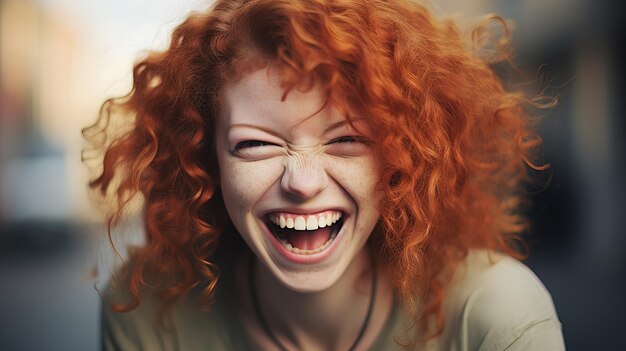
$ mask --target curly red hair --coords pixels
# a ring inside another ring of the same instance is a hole
[[[238,79],[255,65],[270,65],[279,69],[286,89],[319,81],[331,102],[347,115],[366,116],[377,132],[375,143],[383,156],[380,185],[385,194],[380,205],[381,218],[372,247],[382,253],[396,290],[423,331],[437,336],[444,324],[441,308],[450,274],[471,248],[483,248],[520,257],[516,241],[527,223],[520,214],[521,184],[528,179],[527,166],[539,141],[531,132],[522,94],[507,92],[487,60],[468,47],[454,23],[436,20],[424,7],[407,1],[222,0],[206,13],[192,15],[174,31],[170,47],[164,52],[152,53],[135,65],[133,90],[124,98],[107,100],[94,129],[106,135],[112,115],[125,116],[130,129],[106,143],[102,171],[89,185],[105,194],[114,191],[118,202],[109,220],[109,230],[119,219],[128,201],[137,193],[143,196],[147,243],[134,251],[127,282],[135,302],[124,307],[131,310],[139,303],[140,292],[150,276],[160,276],[158,290],[165,301],[173,301],[199,282],[205,282],[204,296],[210,301],[219,274],[211,260],[228,219],[218,188],[217,163],[213,154],[215,117],[219,106],[219,93],[226,81]],[[476,34],[486,33],[484,24]]]

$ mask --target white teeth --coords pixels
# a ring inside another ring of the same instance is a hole
[[[295,218],[294,227],[295,230],[306,230],[306,223],[304,217],[299,216]]]
[[[312,231],[321,228],[329,227],[342,218],[343,214],[340,212],[332,212],[319,215],[304,215],[300,216],[286,215],[276,213],[268,216],[270,221],[281,228],[287,228],[301,231],[308,230]],[[300,249],[292,245],[283,235],[279,234],[276,237],[277,239],[285,249],[296,254],[303,255],[309,255],[318,253],[323,251],[330,246],[330,245],[337,236],[338,228],[332,231],[333,232],[327,241],[320,247],[310,250]]]
[[[281,228],[287,228],[297,230],[315,230],[329,226],[337,222],[342,216],[342,212],[335,212],[333,213],[328,213],[324,215],[312,215],[291,217],[287,217],[278,214],[269,216],[270,221]]]
[[[318,220],[318,225],[320,228],[324,228],[326,225],[326,217],[324,216],[320,216]]]
[[[318,228],[318,222],[317,217],[313,216],[309,216],[306,221],[306,230],[317,230]]]

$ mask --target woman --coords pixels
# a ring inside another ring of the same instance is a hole
[[[550,297],[537,278],[515,258],[521,258],[516,240],[526,224],[519,214],[520,188],[538,142],[530,132],[522,95],[506,92],[487,62],[466,46],[453,23],[436,21],[424,7],[407,1],[223,0],[206,13],[193,15],[175,30],[168,51],[151,54],[134,67],[134,87],[127,97],[106,102],[95,131],[112,132],[111,115],[129,117],[127,130],[107,142],[102,172],[90,185],[105,194],[113,191],[118,201],[108,225],[114,225],[133,196],[142,195],[147,244],[132,251],[103,307],[103,345],[106,350],[369,350],[421,349],[462,350],[556,350],[564,348],[559,323]]]

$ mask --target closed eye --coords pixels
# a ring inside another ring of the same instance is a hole
[[[246,140],[236,144],[234,148],[234,151],[238,151],[242,149],[249,148],[259,147],[261,146],[274,145],[272,144],[267,142],[256,140]]]
[[[367,145],[371,144],[371,141],[361,136],[341,136],[330,141],[329,144],[336,143],[362,143]]]
[[[356,135],[349,135],[347,136],[343,136],[333,139],[327,143],[326,142],[327,152],[330,154],[343,157],[362,156],[370,153],[372,141],[362,136]]]
[[[265,141],[257,140],[244,140],[237,143],[234,147],[231,152],[233,155],[242,158],[252,160],[259,160],[271,158],[275,156],[280,155],[283,149],[282,146],[275,143]]]

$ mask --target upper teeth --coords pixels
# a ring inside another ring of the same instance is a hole
[[[269,216],[270,220],[281,228],[288,228],[296,230],[315,230],[329,226],[337,222],[342,216],[342,212],[326,212],[322,214],[308,215],[297,216],[281,214],[273,214]]]

